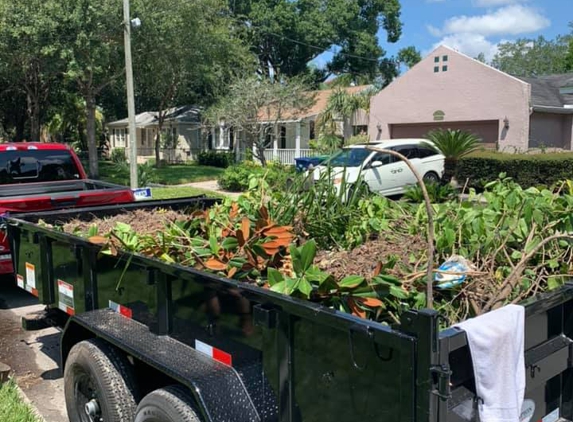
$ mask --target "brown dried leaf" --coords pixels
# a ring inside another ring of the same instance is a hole
[[[241,229],[245,242],[249,239],[250,235],[250,221],[248,217],[244,217],[242,220],[241,225]]]
[[[349,297],[347,301],[348,304],[352,312],[352,314],[361,318],[365,318],[366,316],[366,311],[365,311],[359,307],[357,305],[352,297]]]
[[[226,277],[231,278],[236,274],[237,270],[237,268],[236,267],[232,267],[228,270],[227,275],[228,276]]]
[[[234,219],[238,215],[239,207],[237,202],[233,202],[231,206],[231,211],[229,215],[231,219]]]
[[[239,245],[239,247],[243,247],[245,245],[246,241],[245,237],[243,234],[242,230],[239,229],[236,233],[236,237]]]
[[[373,272],[372,277],[376,277],[377,276],[381,273],[382,267],[382,262],[379,261],[376,266]]]
[[[104,245],[108,243],[108,238],[102,236],[96,235],[97,236],[92,236],[88,238],[88,241],[92,243],[100,245]]]
[[[368,298],[364,297],[366,298],[356,298],[354,299],[358,300],[364,305],[375,308],[384,306],[383,302],[381,300],[374,298]]]
[[[227,267],[228,266],[216,258],[210,258],[210,259],[205,262],[204,261],[204,266],[209,269],[211,270],[218,271],[222,271],[226,270]]]

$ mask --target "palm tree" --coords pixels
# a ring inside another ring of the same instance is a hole
[[[425,137],[445,156],[443,181],[449,183],[456,173],[459,160],[471,153],[475,151],[481,147],[481,139],[472,133],[460,130],[440,129],[429,132]]]

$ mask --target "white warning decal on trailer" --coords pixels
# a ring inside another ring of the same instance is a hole
[[[75,315],[74,300],[74,295],[73,286],[67,283],[62,280],[58,280],[58,292],[59,296],[58,305],[59,309],[71,315]]]
[[[26,268],[26,284],[25,289],[31,293],[36,296],[38,296],[38,292],[36,286],[36,278],[35,267],[33,264],[26,262],[25,266]]]
[[[16,276],[17,280],[17,284],[21,289],[25,289],[25,285],[24,278],[22,275],[19,274]]]
[[[209,356],[213,359],[226,365],[232,366],[232,355],[221,350],[211,346],[196,339],[195,342],[195,348],[196,350]]]

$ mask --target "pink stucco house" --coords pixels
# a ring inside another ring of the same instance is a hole
[[[422,137],[431,130],[438,128],[462,129],[476,133],[486,146],[509,152],[520,151],[542,146],[571,150],[573,143],[573,74],[548,76],[532,78],[518,78],[497,70],[445,46],[441,46],[371,99],[369,133],[373,140],[396,138]]]

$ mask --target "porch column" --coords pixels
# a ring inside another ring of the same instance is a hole
[[[278,155],[278,125],[275,124],[274,130],[273,145],[273,158],[275,161]]]
[[[217,149],[224,149],[225,147],[225,131],[223,127],[220,127],[219,130],[219,148]]]
[[[235,162],[239,162],[240,160],[240,155],[242,140],[241,138],[242,132],[238,131],[235,135],[235,140],[234,144],[235,152]]]
[[[295,125],[295,158],[299,158],[300,156],[301,132],[301,122],[297,121]]]

